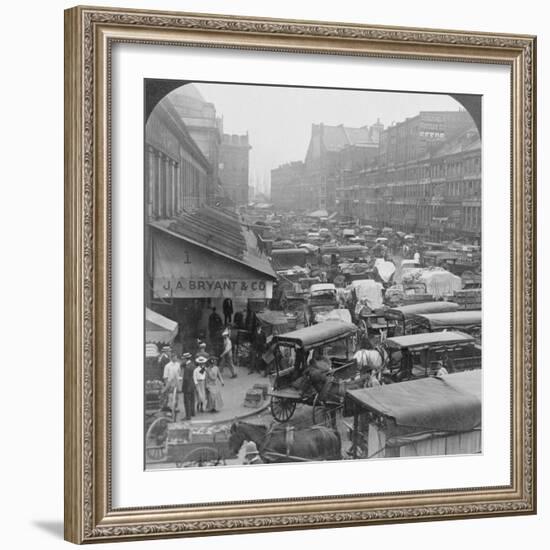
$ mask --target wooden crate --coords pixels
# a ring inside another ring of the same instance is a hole
[[[256,408],[260,407],[263,401],[263,394],[262,390],[256,389],[251,389],[247,391],[244,402],[244,407]]]
[[[269,385],[267,384],[255,383],[252,389],[255,390],[260,390],[262,393],[262,399],[266,399],[269,389]]]

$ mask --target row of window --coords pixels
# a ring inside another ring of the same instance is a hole
[[[464,224],[466,228],[473,229],[480,229],[481,225],[481,208],[477,206],[469,206],[464,208]]]
[[[452,223],[459,224],[466,229],[471,230],[479,230],[481,226],[481,208],[478,206],[466,206],[461,209],[459,217],[455,219],[446,211],[440,207],[429,205],[423,206],[416,208],[405,205],[387,205],[386,209],[378,209],[379,218],[412,224],[416,224],[427,227],[431,225],[435,217],[448,218],[445,224]]]
[[[444,162],[436,164],[404,168],[399,169],[385,174],[377,174],[365,180],[375,183],[392,183],[402,181],[418,181],[430,178],[440,178],[459,177],[471,175],[472,176],[480,176],[480,157],[474,157],[456,162]]]

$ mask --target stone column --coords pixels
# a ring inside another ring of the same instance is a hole
[[[154,168],[155,170],[155,155],[154,150],[151,146],[147,146],[146,151],[146,175],[145,188],[146,198],[145,196],[146,204],[146,215],[148,219],[152,219],[153,214],[155,175]]]
[[[163,177],[162,170],[162,153],[157,151],[155,161],[155,173],[156,201],[156,206],[155,208],[157,217],[162,217],[163,208],[162,199],[162,181]]]
[[[173,164],[173,160],[169,157],[167,157],[166,162],[166,179],[167,183],[166,192],[166,217],[169,218],[173,216],[174,207],[173,192],[174,183],[173,178],[173,172],[172,168]]]
[[[176,215],[178,210],[178,198],[177,194],[178,190],[177,179],[177,171],[176,173],[177,166],[177,162],[173,160],[171,162],[172,186],[172,216]]]

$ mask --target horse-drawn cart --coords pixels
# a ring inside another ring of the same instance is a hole
[[[350,431],[352,446],[347,452],[353,459],[416,456],[470,454],[481,452],[481,371],[475,370],[438,377],[430,377],[384,386],[347,391],[345,402],[346,415],[353,416],[353,427]]]
[[[224,465],[226,459],[234,456],[229,446],[229,431],[226,425],[197,425],[184,422],[171,422],[169,418],[160,417],[151,424],[146,435],[146,452],[148,463],[159,462],[175,463],[176,467],[199,467]]]
[[[346,388],[358,383],[358,374],[355,361],[351,358],[356,346],[357,327],[352,324],[339,321],[327,321],[320,324],[307,327],[291,332],[275,336],[273,340],[273,351],[275,367],[275,375],[272,388],[269,394],[271,398],[270,408],[273,418],[279,422],[287,422],[293,415],[298,404],[313,406],[313,424],[321,423],[326,420],[327,414],[332,414],[335,408],[340,406]]]

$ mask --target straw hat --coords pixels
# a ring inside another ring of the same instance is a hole
[[[259,453],[256,444],[252,441],[250,441],[246,443],[245,450],[245,455],[258,455]]]
[[[207,359],[203,356],[199,356],[195,359],[196,363],[203,364],[207,362]]]

